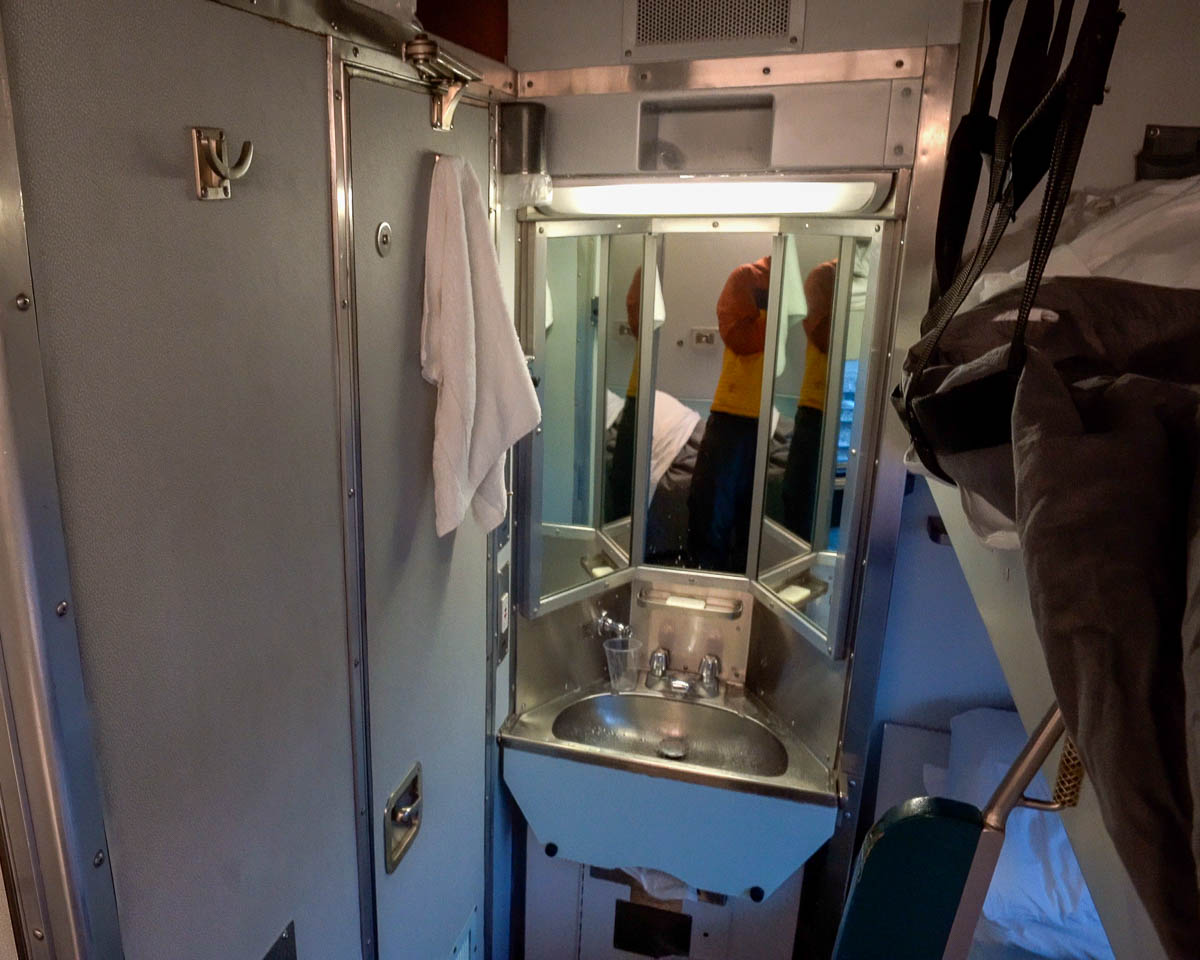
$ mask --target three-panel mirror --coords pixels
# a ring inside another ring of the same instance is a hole
[[[876,309],[882,226],[863,221],[793,223],[783,220],[715,230],[708,224],[672,221],[668,230],[645,223],[551,222],[527,226],[524,330],[543,407],[543,425],[522,451],[520,495],[532,511],[520,540],[524,613],[534,617],[632,574],[631,564],[750,578],[755,593],[831,654],[848,593],[845,570],[857,536],[857,455],[864,423],[863,398]]]

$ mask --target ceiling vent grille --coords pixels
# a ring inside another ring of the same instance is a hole
[[[649,46],[706,43],[743,40],[788,38],[791,0],[636,0],[635,42],[637,46]]]

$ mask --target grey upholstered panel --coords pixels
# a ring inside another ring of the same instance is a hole
[[[396,871],[387,875],[381,856],[376,861],[379,940],[383,960],[421,960],[448,957],[466,923],[479,921],[483,907],[484,857],[486,540],[471,516],[456,532],[440,539],[434,529],[432,465],[436,388],[422,378],[420,352],[425,235],[435,151],[465,157],[487,191],[488,112],[480,106],[459,106],[450,134],[430,128],[428,94],[356,77],[350,84],[351,165],[355,231],[355,292],[359,363],[369,692],[375,827],[380,825],[387,799],[417,761],[422,764],[424,802],[420,833]],[[380,258],[375,245],[376,224],[385,219],[393,229],[391,254]]]
[[[205,0],[148,3],[135,0],[3,0],[2,12],[11,69],[41,340],[83,663],[104,784],[108,834],[127,958],[134,960],[259,958],[294,917],[301,958],[355,958],[359,951],[335,379],[324,41]],[[254,165],[228,202],[202,203],[193,198],[189,127],[223,125],[235,141],[254,139]]]

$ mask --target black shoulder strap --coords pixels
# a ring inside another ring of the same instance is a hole
[[[1025,332],[1036,294],[1060,224],[1093,107],[1102,102],[1105,82],[1123,13],[1119,9],[1119,0],[1089,0],[1070,63],[1061,76],[1057,76],[1072,11],[1072,0],[1063,0],[1059,21],[1036,67],[1020,63],[1015,54],[996,126],[986,207],[981,230],[981,240],[970,260],[962,266],[921,322],[921,333],[926,336],[902,396],[893,397],[924,463],[936,474],[945,478],[916,412],[914,392],[941,337],[990,258],[1018,205],[1046,174],[1047,182],[1008,363],[997,392],[1009,397],[1025,359]],[[1040,0],[1030,0],[1018,44],[1018,55],[1027,56],[1035,44],[1045,43],[1028,24],[1046,24],[1042,12],[1029,21],[1030,9]],[[1019,82],[1013,93],[1012,70],[1039,70],[1037,78]],[[1042,89],[1037,102],[1029,102],[1034,89]],[[940,416],[954,405],[938,404]],[[961,410],[962,417],[971,418],[971,410]],[[1026,53],[1020,53],[1024,37]],[[1028,110],[1019,124],[1016,118]]]
[[[1020,150],[1015,136],[1033,114],[1057,79],[1073,14],[1074,0],[1062,0],[1056,21],[1054,0],[1027,0],[996,118],[990,117],[997,61],[1011,0],[997,0],[991,5],[988,24],[989,42],[970,110],[961,120],[948,150],[935,244],[936,291],[945,293],[957,272],[978,187],[983,155],[992,159],[992,173],[988,186],[988,205],[998,205],[1011,175],[1014,187],[1011,214],[1017,210],[1046,170],[1035,158],[1048,154],[1053,131],[1046,132],[1042,138],[1028,137]]]

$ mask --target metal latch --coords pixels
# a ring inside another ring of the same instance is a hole
[[[412,844],[419,832],[422,818],[422,791],[421,766],[419,761],[389,798],[385,811],[384,836],[386,873],[393,872]]]
[[[469,83],[482,80],[481,75],[465,64],[441,50],[436,42],[426,34],[420,33],[403,44],[403,59],[413,67],[423,80],[430,82],[432,86],[431,123],[434,128],[440,130],[451,130],[453,126],[453,117],[458,104]]]

